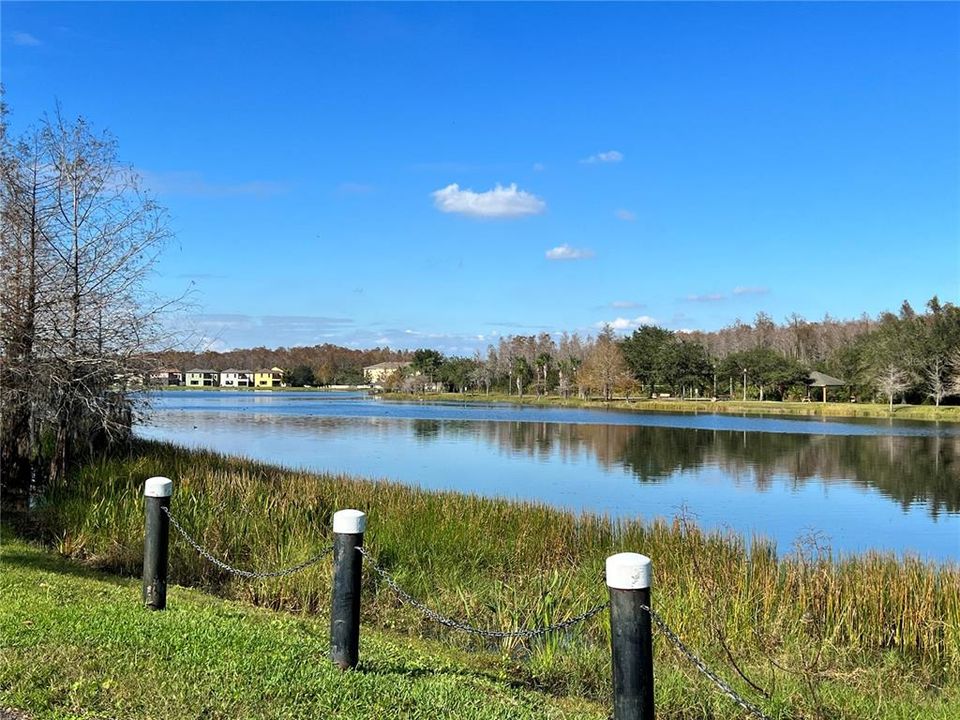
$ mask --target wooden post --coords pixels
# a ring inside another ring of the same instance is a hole
[[[163,610],[166,606],[169,534],[169,516],[162,510],[170,508],[170,497],[172,493],[172,481],[164,477],[151,477],[144,483],[145,524],[144,557],[142,580],[142,594],[144,605],[151,610]]]
[[[361,511],[349,509],[335,512],[333,520],[334,541],[333,560],[333,582],[331,624],[331,660],[343,671],[357,666],[359,654],[359,638],[362,556],[357,548],[362,547],[367,515]]]
[[[649,557],[635,553],[620,553],[606,558],[606,579],[610,596],[611,642],[614,697],[614,720],[654,720],[654,689],[651,615],[643,607],[651,608],[651,596],[652,566]]]

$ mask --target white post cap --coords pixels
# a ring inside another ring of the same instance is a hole
[[[606,560],[606,582],[609,588],[625,590],[631,590],[642,589],[651,587],[652,581],[652,563],[649,557],[636,553],[626,552],[609,556]]]
[[[170,497],[172,493],[172,481],[165,477],[158,476],[147,479],[144,486],[144,497]]]
[[[340,534],[362,534],[365,530],[366,520],[366,516],[364,512],[353,509],[346,509],[335,512],[333,518],[333,532]]]

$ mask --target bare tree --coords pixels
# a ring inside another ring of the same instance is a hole
[[[892,413],[894,397],[908,388],[909,384],[907,374],[901,369],[893,364],[888,364],[877,372],[876,379],[877,386],[881,393],[888,397],[890,413]]]
[[[84,119],[68,120],[59,111],[15,147],[4,134],[3,247],[3,305],[4,407],[28,407],[29,417],[28,451],[33,476],[59,481],[77,459],[129,435],[134,409],[129,390],[147,371],[149,354],[166,346],[160,319],[162,311],[170,306],[148,295],[144,283],[168,232],[163,211],[142,191],[138,175],[119,162],[116,142],[108,133],[97,133]],[[13,450],[5,445],[4,467],[13,458]],[[13,482],[4,469],[4,483]],[[16,155],[18,162],[5,162]]]
[[[577,373],[583,362],[586,352],[582,341],[577,333],[570,335],[563,333],[558,346],[558,389],[563,397],[568,397],[570,390],[577,385]]]
[[[35,352],[38,309],[38,297],[47,285],[42,269],[48,266],[47,227],[53,210],[52,183],[43,168],[43,159],[39,151],[40,137],[38,130],[32,130],[15,142],[8,136],[6,106],[1,106],[0,111],[0,215],[2,219],[2,240],[0,244],[0,274],[4,280],[0,292],[0,334],[3,362],[0,366],[0,389],[2,400],[2,473],[4,486],[21,493],[28,487],[34,470],[32,466],[38,441],[36,424],[32,420],[31,405],[35,398],[37,387],[34,382]]]
[[[475,351],[474,358],[475,367],[470,371],[469,377],[470,382],[474,384],[479,392],[482,386],[485,390],[486,394],[489,394],[491,385],[494,377],[495,360],[495,356],[491,359],[490,355],[495,353],[491,345],[488,351],[488,360],[484,361],[479,351]]]
[[[939,357],[935,357],[928,365],[925,370],[924,376],[926,387],[926,393],[930,398],[934,400],[935,406],[939,407],[943,398],[949,394],[949,386],[946,380],[947,364]]]
[[[608,324],[600,333],[586,357],[580,370],[579,375],[584,386],[592,390],[600,393],[604,400],[608,401],[612,399],[614,390],[625,386],[633,380],[612,328]]]

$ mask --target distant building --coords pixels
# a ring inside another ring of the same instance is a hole
[[[255,372],[255,388],[270,388],[283,387],[283,381],[284,371],[280,368],[274,367],[270,369],[260,369]]]
[[[839,379],[818,371],[812,371],[805,381],[809,388],[822,388],[822,402],[827,403],[827,387],[842,387],[848,385],[846,381]]]
[[[219,372],[214,370],[198,369],[193,369],[186,372],[186,380],[185,385],[189,387],[214,387],[219,385]]]
[[[220,387],[254,387],[255,379],[255,372],[247,370],[227,369],[220,373]]]
[[[184,380],[183,374],[180,370],[171,368],[164,368],[151,372],[149,377],[151,385],[176,386],[182,385]]]
[[[413,364],[408,361],[406,362],[383,362],[370,366],[363,367],[364,378],[371,384],[379,384],[399,371]]]

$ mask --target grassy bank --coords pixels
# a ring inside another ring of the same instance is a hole
[[[622,410],[640,412],[709,413],[845,418],[873,418],[927,421],[960,422],[960,406],[894,405],[892,414],[886,404],[848,403],[832,402],[726,401],[663,399],[643,399],[604,401],[597,399],[583,399],[572,397],[526,395],[522,397],[500,393],[445,393],[420,395],[404,393],[385,393],[381,397],[388,400],[437,400],[463,402],[503,402],[536,407],[561,407]]]
[[[388,483],[301,472],[144,442],[128,457],[92,464],[48,498],[39,511],[45,534],[63,553],[121,573],[137,574],[142,553],[142,481],[158,473],[175,479],[174,514],[215,554],[241,566],[268,570],[306,559],[329,541],[329,519],[334,510],[353,506],[369,513],[368,548],[404,587],[438,609],[482,627],[508,629],[558,622],[604,600],[603,561],[611,552],[640,551],[654,558],[656,607],[679,634],[746,695],[777,718],[956,718],[960,711],[960,569],[872,554],[833,561],[812,546],[780,558],[768,543],[755,539],[748,550],[740,537],[704,533],[682,522],[616,521],[590,515],[578,516],[541,506],[419,490]],[[493,658],[505,678],[557,695],[604,701],[609,695],[609,629],[603,616],[566,633],[527,644],[508,640],[492,644],[455,634],[424,620],[368,573],[364,580],[364,624]],[[175,538],[171,551],[171,580],[271,608],[326,614],[331,570],[326,562],[291,577],[250,583],[236,581],[200,559],[189,547]],[[740,717],[740,712],[658,638],[656,650],[658,712],[662,718]],[[761,691],[754,690],[736,673],[731,658]]]
[[[142,609],[137,580],[108,577],[12,539],[6,533],[0,546],[0,594],[0,707],[22,708],[36,718],[354,718],[605,718],[603,709],[593,703],[561,699],[512,685],[500,675],[495,665],[429,641],[415,641],[373,628],[362,636],[362,663],[357,672],[341,673],[327,661],[329,627],[325,617],[280,614],[179,587],[170,588],[168,612],[152,613]]]

